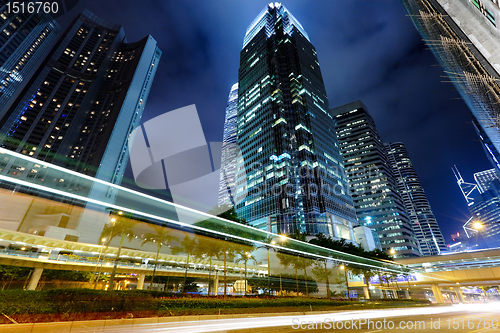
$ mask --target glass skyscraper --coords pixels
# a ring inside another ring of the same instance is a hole
[[[376,230],[384,251],[395,250],[395,257],[404,257],[421,256],[419,246],[399,192],[381,139],[373,119],[362,102],[357,101],[332,109],[332,113],[336,118],[336,130],[349,182],[351,194],[353,199],[359,224]]]
[[[394,176],[406,210],[413,227],[414,232],[424,256],[438,255],[446,249],[445,241],[422,186],[421,185],[406,148],[403,143],[398,142],[385,144],[386,154]]]
[[[6,7],[7,1],[0,0],[0,119],[4,115],[9,106],[13,103],[21,89],[28,81],[35,71],[40,63],[47,55],[50,49],[58,36],[60,29],[59,25],[52,19],[50,15],[43,13],[9,13]]]
[[[222,151],[219,188],[218,204],[219,206],[224,205],[235,206],[234,197],[235,175],[237,150],[236,146],[237,120],[238,90],[238,84],[236,83],[231,88],[228,99],[226,110],[223,137]]]
[[[343,164],[335,134],[334,120],[329,111],[328,102],[316,51],[302,25],[285,7],[278,3],[271,3],[260,13],[247,29],[240,55],[237,129],[237,143],[242,156],[237,158],[236,181],[236,208],[239,217],[247,219],[253,226],[274,232],[288,234],[298,231],[313,235],[320,233],[353,240],[352,228],[356,223],[356,217],[344,172]]]

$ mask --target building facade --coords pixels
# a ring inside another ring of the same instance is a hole
[[[359,224],[376,230],[380,240],[383,250],[388,252],[394,249],[396,257],[408,257],[421,255],[416,237],[399,192],[382,142],[373,119],[369,113],[367,108],[360,100],[332,109],[331,113],[335,115],[337,136],[340,147]]]
[[[316,51],[302,25],[285,7],[278,3],[270,3],[248,27],[240,55],[237,129],[237,143],[242,156],[237,159],[236,182],[236,209],[239,217],[247,219],[253,226],[274,232],[289,234],[297,230],[312,235],[320,233],[340,238],[354,239],[352,228],[357,222],[343,169],[343,163],[335,136],[334,120],[329,111],[328,102]]]
[[[218,205],[220,206],[224,205],[233,206],[235,205],[234,198],[236,159],[238,151],[236,143],[237,139],[237,128],[238,84],[236,83],[231,88],[228,99],[226,110],[223,136],[222,151],[219,188]]]
[[[47,58],[0,121],[0,147],[52,163],[117,184],[121,182],[128,158],[128,140],[130,132],[139,124],[161,53],[156,46],[156,42],[150,35],[137,43],[126,43],[125,35],[121,26],[108,23],[87,11],[78,16],[66,32],[65,37],[54,46]],[[2,172],[15,172],[5,165]],[[43,177],[43,172],[30,172],[38,177]]]
[[[395,176],[399,192],[402,198],[422,253],[425,256],[439,255],[446,250],[446,246],[445,241],[433,212],[413,166],[406,148],[403,143],[398,142],[385,144],[385,151],[394,176]]]
[[[483,145],[488,158],[498,173],[500,169],[500,125],[498,121],[500,114],[500,88],[498,84],[500,77],[500,32],[499,28],[500,14],[498,1],[486,0],[402,0],[413,22],[431,50],[468,106],[473,116],[472,120]]]
[[[52,188],[64,187],[71,190],[75,195],[113,204],[116,195],[107,185],[97,182],[85,186],[67,177],[61,177],[40,166],[36,161],[41,160],[114,184],[120,184],[129,158],[129,139],[133,129],[139,125],[161,54],[154,39],[150,35],[135,43],[128,43],[122,26],[109,23],[86,10],[75,18],[63,35],[47,53],[42,63],[0,120],[0,147],[33,158],[20,168],[15,159],[0,159],[0,174],[13,176],[20,180],[28,179],[33,183]],[[76,201],[70,204],[85,207],[80,215],[73,214],[70,220],[62,222],[68,207],[54,207],[47,210],[58,214],[48,214],[42,224],[32,225],[21,223],[19,231],[43,234],[48,237],[85,242],[95,242],[107,221],[106,214],[101,214],[104,218],[97,219],[95,212],[104,210],[103,206]],[[52,197],[51,193],[39,192],[34,195]],[[16,185],[16,190],[25,191],[23,187]]]
[[[0,0],[0,119],[16,98],[18,94],[34,73],[42,60],[46,57],[48,52],[57,38],[60,30],[59,25],[52,19],[50,15],[43,13],[10,13],[7,9],[5,0]]]

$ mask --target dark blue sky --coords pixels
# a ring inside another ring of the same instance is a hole
[[[365,103],[375,120],[384,142],[400,141],[405,143],[445,238],[449,241],[451,232],[462,231],[461,226],[469,217],[465,201],[456,183],[451,168],[455,163],[466,180],[473,181],[472,173],[491,168],[470,122],[469,111],[422,40],[398,0],[297,0],[282,2],[303,25],[317,51],[331,108],[359,99]],[[155,0],[80,0],[78,6],[60,19],[65,23],[86,7],[107,21],[123,25],[129,42],[137,41],[150,33],[156,40],[163,53],[143,117],[143,122],[169,111],[195,103],[208,141],[221,141],[226,101],[231,85],[237,81],[240,51],[247,26],[267,4],[267,1],[205,0],[194,1],[168,0],[161,1]]]

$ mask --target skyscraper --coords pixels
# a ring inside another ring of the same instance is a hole
[[[500,172],[500,126],[498,121],[500,114],[500,88],[498,84],[500,77],[500,45],[498,24],[500,16],[498,0],[402,0],[413,22],[431,50],[468,106],[473,116],[472,120],[488,157],[499,174]]]
[[[238,89],[238,84],[236,83],[231,88],[229,95],[226,109],[222,148],[219,190],[218,205],[226,205],[235,206],[234,197],[235,175],[237,151],[236,144],[237,121]]]
[[[468,183],[464,181],[456,166],[453,170],[457,180],[457,182],[466,200],[468,208],[472,216],[463,226],[466,235],[472,239],[479,248],[493,248],[500,247],[500,181],[494,169],[478,172],[473,175],[477,183]]]
[[[394,143],[388,143],[384,145],[390,166],[397,183],[398,189],[403,201],[421,250],[424,256],[437,255],[446,250],[445,241],[427,198],[419,180],[408,153],[404,144],[399,142]]]
[[[236,182],[236,208],[239,216],[248,220],[253,226],[274,232],[287,234],[299,231],[314,235],[319,233],[354,240],[352,226],[356,224],[356,218],[343,169],[343,165],[335,135],[334,121],[329,111],[328,102],[316,51],[302,25],[285,7],[278,3],[270,3],[256,18],[247,29],[240,55],[237,133],[237,143],[243,157],[237,159]]]
[[[57,41],[35,73],[0,120],[0,147],[33,157],[33,162],[27,162],[25,167],[17,167],[12,160],[0,160],[0,173],[13,175],[19,179],[29,178],[33,182],[47,185],[52,182],[62,187],[70,188],[72,192],[101,202],[114,203],[115,195],[107,186],[97,182],[89,187],[74,183],[69,178],[46,177],[48,170],[36,163],[36,159],[52,163],[115,184],[121,183],[129,155],[128,141],[134,128],[139,125],[161,54],[153,38],[149,35],[136,43],[128,43],[122,26],[109,23],[86,10],[72,22],[61,39]],[[86,205],[82,215],[72,215],[71,220],[61,224],[56,221],[36,229],[51,237],[94,243],[108,219],[97,219],[94,211],[105,209],[97,205],[79,202],[71,204]],[[30,225],[22,224],[19,231],[27,232],[32,229]]]
[[[419,247],[394,178],[385,151],[384,146],[380,137],[373,119],[364,104],[358,100],[351,103],[332,109],[332,113],[336,118],[336,130],[339,143],[348,178],[350,189],[359,223],[376,230],[384,251],[395,250],[395,257],[405,257],[420,256]]]
[[[3,116],[7,109],[13,102],[22,88],[28,81],[35,71],[40,62],[46,57],[48,51],[56,40],[60,29],[59,25],[52,19],[50,15],[43,13],[24,13],[20,12],[16,14],[9,12],[6,7],[7,1],[0,0],[0,119]]]
[[[114,183],[120,183],[128,158],[128,140],[130,132],[139,124],[161,53],[152,37],[148,36],[135,43],[127,43],[122,26],[107,23],[87,10],[76,18],[65,33],[65,37],[56,44],[44,62],[19,96],[0,121],[0,146],[20,153],[63,166]],[[12,172],[7,165],[3,172]],[[42,173],[38,173],[39,177],[43,177]]]

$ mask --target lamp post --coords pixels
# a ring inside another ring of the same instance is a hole
[[[267,261],[268,271],[267,286],[268,292],[270,295],[270,276],[271,272],[270,261],[270,249],[276,245],[276,241],[272,239],[268,238],[269,244],[270,245],[265,245],[258,247],[254,248],[257,250],[261,248],[266,248],[267,252]],[[287,237],[283,235],[279,235],[281,242],[282,242],[286,241]],[[280,275],[280,289],[281,287],[281,273]],[[275,251],[277,250],[273,248]]]
[[[268,273],[267,285],[268,293],[269,294],[271,293],[270,288],[270,276],[271,272],[270,263],[270,247],[268,246],[266,246],[267,251]],[[273,239],[271,242],[271,245],[275,245],[276,243]]]
[[[349,300],[351,300],[349,290],[348,277],[347,273],[347,269],[343,264],[342,266],[341,264],[340,269],[344,271],[345,278],[346,282],[347,295]]]
[[[106,238],[103,238],[99,241],[101,241],[101,247],[99,255],[98,260],[96,267],[94,271],[94,276],[99,265],[99,270],[95,281],[94,284],[94,291],[97,287],[97,286],[100,276],[102,268],[101,259],[102,254],[104,247],[104,245],[103,245],[106,240]]]
[[[246,256],[245,261],[245,285],[244,289],[245,288],[244,294],[246,297],[247,293],[247,261],[252,257],[250,253],[246,252],[245,253]]]

